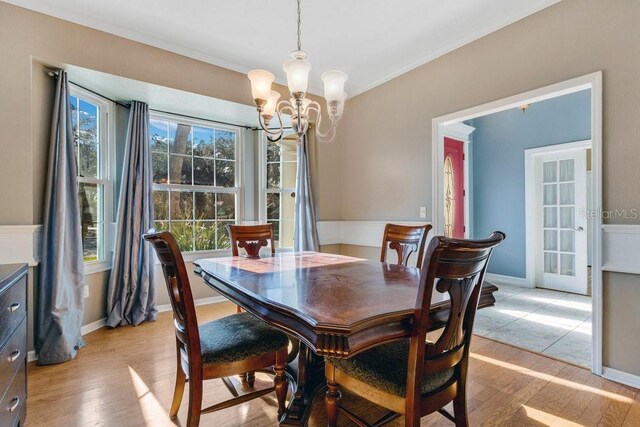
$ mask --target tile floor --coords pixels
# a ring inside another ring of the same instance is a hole
[[[495,293],[496,301],[495,306],[477,311],[473,333],[477,335],[520,347],[589,368],[591,364],[591,297],[541,289],[533,289],[497,284],[499,291]]]

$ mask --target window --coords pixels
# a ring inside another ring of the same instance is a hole
[[[238,217],[239,171],[238,162],[239,128],[215,126],[208,122],[179,119],[173,116],[152,115],[150,123],[150,141],[152,157],[154,212],[155,210],[155,229],[171,231],[175,237],[181,250],[186,252],[228,249],[230,245],[226,225],[235,223]]]
[[[111,244],[106,228],[111,224],[113,214],[112,203],[113,186],[111,169],[110,114],[111,103],[75,86],[71,86],[69,99],[73,126],[76,160],[78,188],[78,194],[81,222],[84,260],[86,265],[85,271],[89,273],[109,269]]]
[[[261,222],[273,223],[274,232],[274,241],[276,248],[293,248],[294,234],[295,191],[297,168],[297,144],[295,136],[284,137],[276,143],[270,141],[263,135],[261,147],[261,157],[262,161],[260,217]]]

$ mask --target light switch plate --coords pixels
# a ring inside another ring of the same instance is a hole
[[[427,214],[427,210],[426,207],[422,206],[424,207],[420,207],[420,217],[422,218],[426,218]]]

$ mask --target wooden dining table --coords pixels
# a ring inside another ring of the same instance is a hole
[[[287,408],[280,418],[280,425],[306,425],[314,397],[326,387],[324,373],[324,356],[347,358],[383,342],[405,337],[409,335],[418,288],[419,269],[339,255],[313,252],[286,252],[259,259],[236,257],[201,259],[195,262],[197,274],[201,276],[207,285],[248,311],[300,341],[299,352],[288,368],[295,390]],[[433,300],[430,313],[432,329],[440,328],[447,319],[449,302],[445,299]],[[486,307],[496,303],[493,294],[498,288],[485,283],[478,307]]]

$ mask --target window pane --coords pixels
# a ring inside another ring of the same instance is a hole
[[[168,183],[168,154],[152,153],[152,161],[153,183]]]
[[[270,220],[274,219],[277,220],[280,218],[280,193],[267,193],[267,219]]]
[[[101,190],[98,185],[93,184],[79,183],[79,198],[81,222],[81,232],[83,244],[84,262],[94,261],[99,258],[100,244],[100,231],[101,221],[100,202]]]
[[[171,231],[175,238],[181,251],[193,251],[193,221],[171,221],[170,224]]]
[[[545,184],[543,187],[543,201],[544,205],[553,205],[557,204],[557,184]]]
[[[559,181],[574,181],[574,159],[568,159],[566,160],[561,160],[559,163]]]
[[[559,184],[559,189],[560,197],[559,195],[560,204],[565,205],[571,205],[575,203],[575,192],[574,194],[575,184],[573,183],[567,183],[565,184]]]
[[[195,221],[195,250],[198,251],[207,250],[211,250],[215,249],[216,239],[216,221]]]
[[[84,262],[95,261],[99,259],[98,252],[99,248],[98,244],[99,228],[99,223],[82,223],[82,230],[83,252]]]
[[[78,172],[79,176],[97,178],[98,176],[98,163],[99,161],[98,154],[99,122],[98,118],[99,110],[97,106],[81,99],[79,101],[79,108],[77,117],[76,138],[78,161]]]
[[[561,230],[560,233],[560,250],[567,252],[574,252],[575,240],[575,231],[571,230]]]
[[[157,231],[169,231],[169,222],[167,221],[154,221],[154,227],[156,230]]]
[[[544,250],[553,250],[553,251],[557,250],[557,231],[553,230],[545,230],[544,233]]]
[[[267,188],[280,188],[280,163],[267,164]]]
[[[216,200],[216,194],[208,192],[195,192],[195,199],[196,219],[201,220],[215,220]]]
[[[235,161],[221,160],[216,160],[215,162],[216,182],[216,186],[221,187],[235,187]]]
[[[267,162],[280,162],[280,147],[278,144],[268,141],[267,142]]]
[[[231,220],[235,220],[235,194],[222,193],[218,193],[216,196],[217,201],[216,205],[217,209],[217,213],[216,217],[218,220],[223,219]]]
[[[192,157],[188,156],[174,155],[169,155],[169,178],[171,184],[192,184]]]
[[[213,129],[193,126],[193,152],[194,156],[207,157],[213,158],[215,154],[214,143],[214,133],[215,133]]]
[[[560,228],[569,228],[574,229],[575,212],[574,207],[560,207]]]
[[[562,275],[571,276],[575,276],[575,256],[572,254],[560,254],[560,267],[561,265],[560,274]]]
[[[230,241],[227,228],[227,225],[234,224],[234,221],[217,221],[216,249],[226,249],[230,248]]]
[[[170,153],[185,155],[192,155],[191,126],[182,124],[169,123],[169,149]]]
[[[553,252],[549,253],[544,253],[544,269],[545,273],[548,273],[557,274],[558,270],[558,258],[557,253]]]
[[[274,220],[269,220],[266,222],[272,224],[274,235],[274,243],[277,249],[281,246],[278,244],[280,240],[280,221]]]
[[[200,158],[194,157],[193,161],[194,163],[194,185],[207,185],[211,186],[215,185],[215,160],[211,159]]]
[[[216,159],[220,159],[235,160],[235,142],[236,136],[235,132],[227,131],[220,130],[216,129],[215,134],[215,142],[216,140],[215,149],[216,153],[215,154]]]
[[[149,131],[151,142],[151,150],[158,152],[166,153],[168,149],[168,123],[165,121],[153,120],[152,118],[149,125]]]
[[[555,207],[545,207],[544,210],[544,227],[547,228],[553,228],[557,227],[557,208]]]
[[[557,162],[553,161],[555,162],[544,162],[543,165],[543,182],[546,183],[556,182],[557,180]]]
[[[165,190],[156,190],[153,192],[154,206],[154,216],[156,220],[169,220],[169,192]]]
[[[193,193],[186,191],[171,191],[170,196],[171,220],[184,220],[193,219]]]

